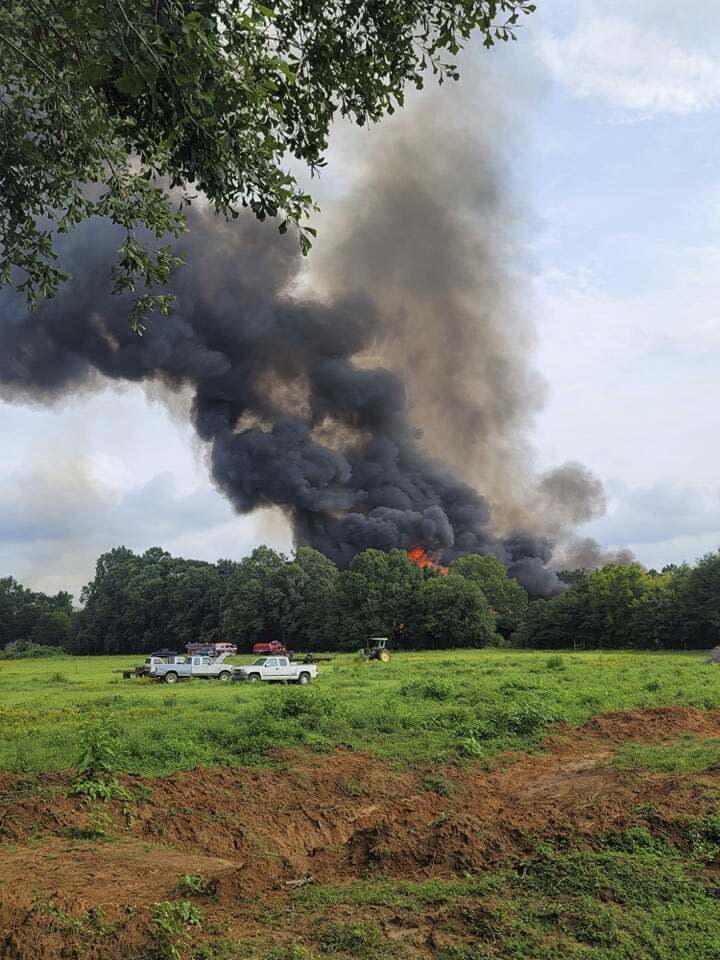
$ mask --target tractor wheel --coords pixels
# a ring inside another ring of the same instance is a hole
[[[381,662],[385,663],[389,662],[391,658],[390,654],[387,650],[383,650],[378,653],[378,658]]]
[[[175,672],[168,672],[164,678],[164,682],[168,684],[175,684],[178,680],[178,674]]]
[[[218,678],[220,681],[225,682],[229,681],[231,679],[231,675],[230,671],[223,671],[219,674]]]
[[[298,682],[299,684],[304,685],[308,684],[311,678],[309,673],[303,672],[299,675]]]

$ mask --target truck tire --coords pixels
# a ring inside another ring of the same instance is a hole
[[[248,682],[252,682],[251,683],[259,681],[261,679],[260,675],[256,673],[253,673],[248,676]]]
[[[303,672],[299,675],[298,682],[299,684],[304,685],[308,684],[311,679],[311,674],[307,672]]]
[[[218,679],[223,682],[227,682],[231,679],[231,675],[230,671],[223,671],[218,675]]]
[[[175,684],[178,680],[178,673],[171,671],[166,673],[164,677],[164,682],[168,684]]]

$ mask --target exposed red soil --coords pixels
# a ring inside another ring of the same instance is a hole
[[[680,706],[606,713],[592,718],[581,727],[580,731],[613,742],[621,742],[627,740],[646,742],[653,742],[676,739],[686,734],[693,734],[706,737],[720,737],[720,710],[702,710]]]
[[[84,947],[86,957],[140,956],[147,945],[151,905],[179,895],[178,885],[184,874],[200,874],[211,882],[218,904],[236,907],[254,897],[283,899],[300,884],[350,881],[377,867],[390,877],[418,878],[479,869],[519,860],[531,850],[529,838],[569,838],[580,843],[598,833],[638,823],[641,810],[652,808],[653,828],[672,837],[677,821],[713,810],[707,787],[720,788],[720,770],[687,776],[619,770],[606,763],[616,744],[630,740],[653,742],[677,739],[687,734],[720,738],[720,711],[670,708],[599,715],[578,729],[557,728],[542,754],[508,756],[496,771],[451,767],[439,771],[449,783],[447,796],[425,788],[422,775],[395,772],[370,755],[341,749],[328,757],[282,752],[282,767],[201,769],[153,780],[123,776],[123,784],[148,796],[126,811],[119,803],[108,804],[110,841],[76,839],[97,829],[97,809],[68,794],[69,776],[0,776],[0,958],[61,958],[70,933],[47,906],[49,900],[74,917],[97,912],[120,924],[116,938],[125,952],[93,939]],[[140,911],[146,920],[128,925],[128,911]]]

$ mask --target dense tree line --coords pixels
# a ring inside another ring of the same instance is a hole
[[[720,553],[708,554],[696,564],[647,571],[638,565],[608,565],[596,571],[573,571],[562,575],[568,588],[554,599],[530,601],[525,591],[493,556],[469,556],[456,560],[447,571],[417,566],[402,550],[364,550],[343,572],[313,548],[300,548],[291,558],[262,545],[241,561],[219,560],[216,564],[177,558],[157,547],[140,554],[121,546],[99,557],[93,579],[83,590],[76,611],[67,592],[49,596],[26,589],[10,577],[0,580],[0,649],[19,641],[62,647],[74,653],[143,653],[163,647],[182,650],[188,642],[231,641],[246,653],[256,641],[280,640],[295,651],[355,650],[370,636],[387,636],[395,646],[418,649],[483,646],[504,643],[533,648],[586,648],[707,649],[720,643]]]
[[[97,561],[94,579],[82,589],[79,609],[73,612],[69,595],[61,594],[66,629],[53,637],[41,615],[30,621],[21,602],[34,597],[35,606],[54,610],[59,600],[29,591],[12,581],[8,604],[0,610],[5,632],[0,634],[2,646],[17,639],[62,646],[75,654],[148,652],[163,647],[182,650],[188,642],[230,641],[246,652],[258,641],[280,640],[293,650],[356,650],[369,636],[386,636],[399,646],[426,648],[497,644],[519,627],[529,599],[519,583],[509,579],[502,564],[492,557],[467,557],[453,564],[448,575],[432,568],[422,569],[401,550],[368,550],[358,555],[347,570],[341,571],[326,556],[305,546],[289,558],[263,545],[241,561],[221,560],[214,564],[177,558],[156,547],[140,555],[122,546],[105,553]]]
[[[31,590],[23,586],[11,576],[0,578],[0,649],[18,641],[28,641],[39,645],[62,646],[68,644],[73,616],[72,596],[66,592],[60,592],[53,596]]]
[[[498,642],[519,626],[528,601],[524,589],[508,577],[502,564],[494,558],[469,557],[455,563],[447,576],[432,568],[422,569],[401,550],[367,550],[357,556],[347,570],[340,571],[331,560],[312,548],[302,547],[290,558],[263,545],[239,562],[222,560],[215,564],[179,559],[155,547],[139,556],[123,546],[99,557],[94,578],[84,589],[67,646],[73,653],[145,652],[163,647],[181,650],[189,641],[231,641],[247,652],[255,642],[279,640],[293,650],[356,649],[370,636],[381,635],[407,647],[480,646]]]
[[[614,649],[632,648],[649,649],[708,649],[720,643],[720,553],[709,553],[693,567],[686,565],[665,567],[662,571],[646,571],[639,564],[623,565],[610,564],[596,571],[574,571],[566,576],[568,590],[551,600],[533,602],[514,640],[518,645],[537,648],[580,647]]]

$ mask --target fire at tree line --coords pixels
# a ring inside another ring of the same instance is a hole
[[[231,641],[244,653],[255,643],[276,640],[297,651],[354,650],[370,635],[386,635],[397,649],[423,649],[501,645],[542,648],[588,648],[707,649],[720,642],[720,552],[706,554],[694,567],[686,564],[647,571],[637,564],[609,564],[595,571],[579,570],[561,573],[566,589],[551,599],[532,599],[496,557],[472,555],[458,559],[447,568],[437,566],[417,552],[367,550],[357,555],[346,570],[339,570],[331,560],[312,548],[301,547],[291,558],[262,545],[242,560],[211,563],[174,557],[158,547],[139,554],[120,546],[99,557],[94,579],[83,588],[78,609],[67,591],[51,596],[25,588],[12,577],[0,578],[0,658],[9,658],[67,652],[78,654],[145,653],[160,647],[184,648],[187,643]]]

